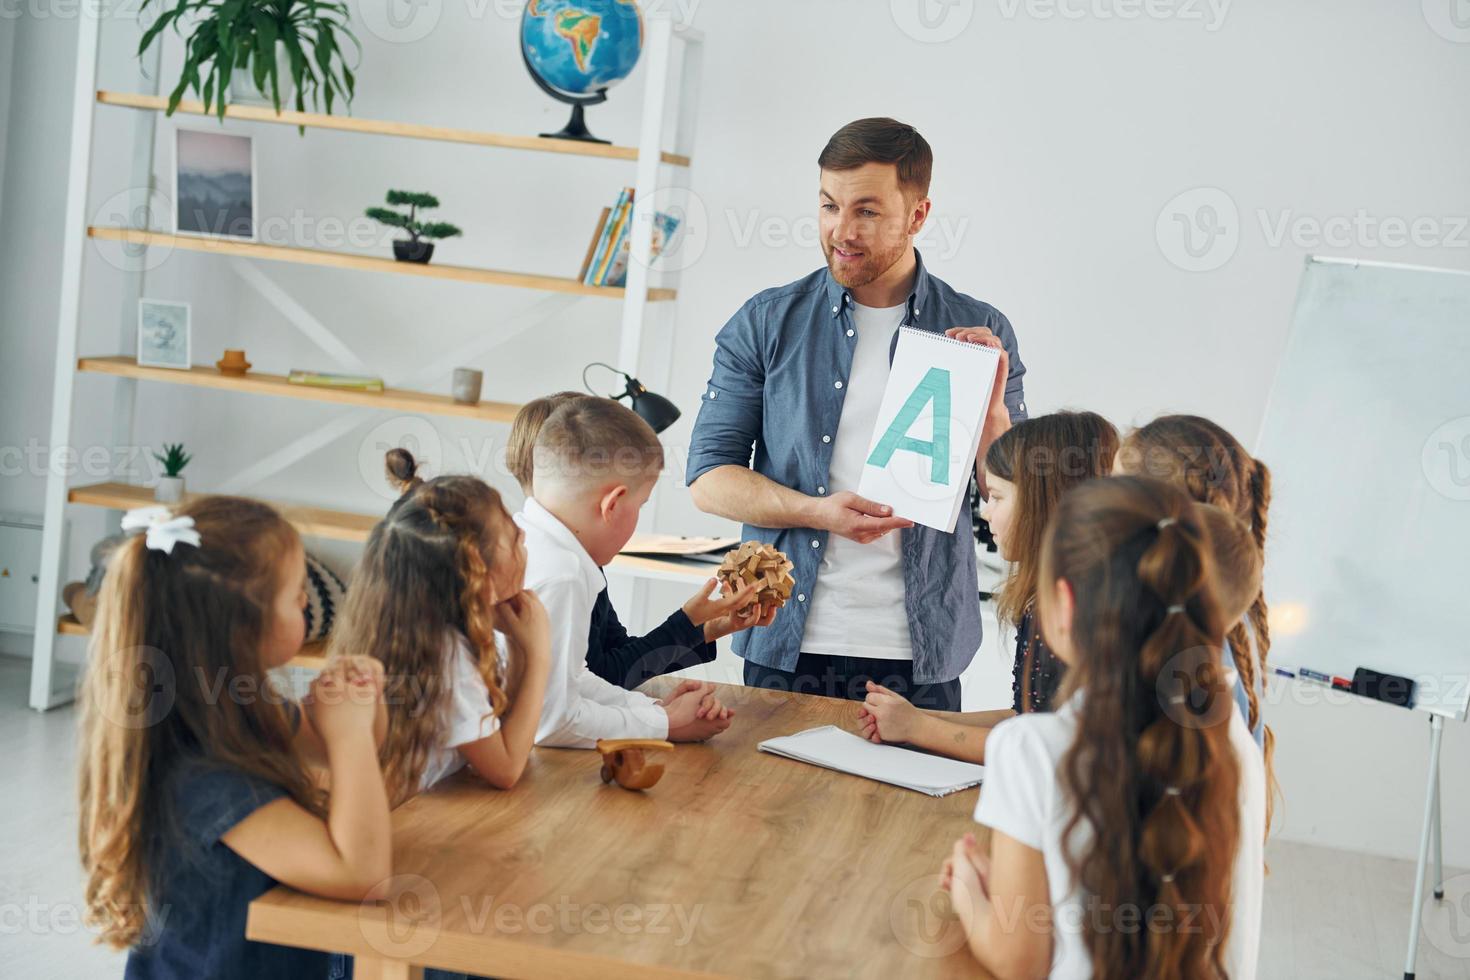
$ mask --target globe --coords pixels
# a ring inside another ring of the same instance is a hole
[[[637,64],[643,44],[643,23],[637,0],[529,0],[523,12],[521,35],[522,55],[533,78],[549,95],[574,106],[572,120],[561,133],[542,135],[591,140],[581,116],[583,107],[605,101],[605,91],[627,77]]]

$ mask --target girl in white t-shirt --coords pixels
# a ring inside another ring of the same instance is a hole
[[[975,820],[992,828],[988,854],[968,835],[956,843],[942,873],[977,960],[999,977],[1246,979],[1255,978],[1261,914],[1265,789],[1262,759],[1233,700],[1220,654],[1226,623],[1205,515],[1182,491],[1156,480],[1123,477],[1092,481],[1067,493],[1046,532],[1038,597],[1046,641],[1068,666],[1062,707],[1053,714],[1025,714],[998,725],[987,744],[987,772]]]
[[[550,665],[550,630],[545,608],[523,585],[526,557],[523,536],[493,488],[473,475],[445,475],[426,481],[416,475],[417,465],[409,452],[396,448],[387,454],[387,471],[403,494],[373,529],[353,577],[342,617],[331,638],[332,651],[372,655],[384,664],[388,730],[380,755],[390,799],[395,805],[467,765],[493,786],[507,790],[517,782],[527,763],[539,720]]]

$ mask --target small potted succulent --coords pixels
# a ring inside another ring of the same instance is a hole
[[[160,477],[155,492],[155,500],[165,503],[176,503],[182,500],[184,493],[184,480],[180,473],[192,458],[190,454],[186,453],[182,444],[164,444],[164,453],[154,453],[154,458],[164,467],[164,475]]]
[[[438,208],[440,201],[430,193],[389,190],[385,198],[389,205],[410,208],[407,214],[381,207],[370,207],[365,212],[368,217],[389,226],[402,229],[408,233],[409,239],[394,239],[393,246],[395,259],[405,262],[428,263],[435,249],[432,240],[458,236],[463,233],[455,225],[443,222],[426,222],[419,220],[418,213],[420,209]]]

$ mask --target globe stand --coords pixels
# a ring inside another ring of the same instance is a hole
[[[598,89],[595,93],[584,96],[577,96],[562,91],[552,86],[543,79],[535,69],[522,45],[523,61],[531,77],[544,92],[556,100],[572,106],[571,116],[567,124],[558,132],[537,134],[543,138],[564,139],[603,144],[611,144],[610,140],[601,139],[592,135],[585,125],[585,106],[601,104],[607,101],[606,88]]]

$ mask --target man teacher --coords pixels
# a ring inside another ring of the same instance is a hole
[[[872,118],[852,122],[833,135],[819,157],[820,236],[827,267],[788,285],[762,291],[745,303],[717,336],[713,370],[695,423],[686,477],[696,504],[704,511],[743,522],[742,539],[768,541],[791,558],[795,583],[791,600],[770,627],[740,633],[734,642],[747,685],[861,701],[870,678],[924,708],[960,710],[960,675],[979,649],[982,634],[974,536],[967,507],[951,534],[914,524],[855,494],[886,384],[900,325],[999,348],[1002,355],[981,438],[977,464],[995,438],[1025,416],[1022,365],[1011,323],[993,307],[953,289],[926,270],[913,242],[930,214],[931,147],[915,129],[892,119]]]

